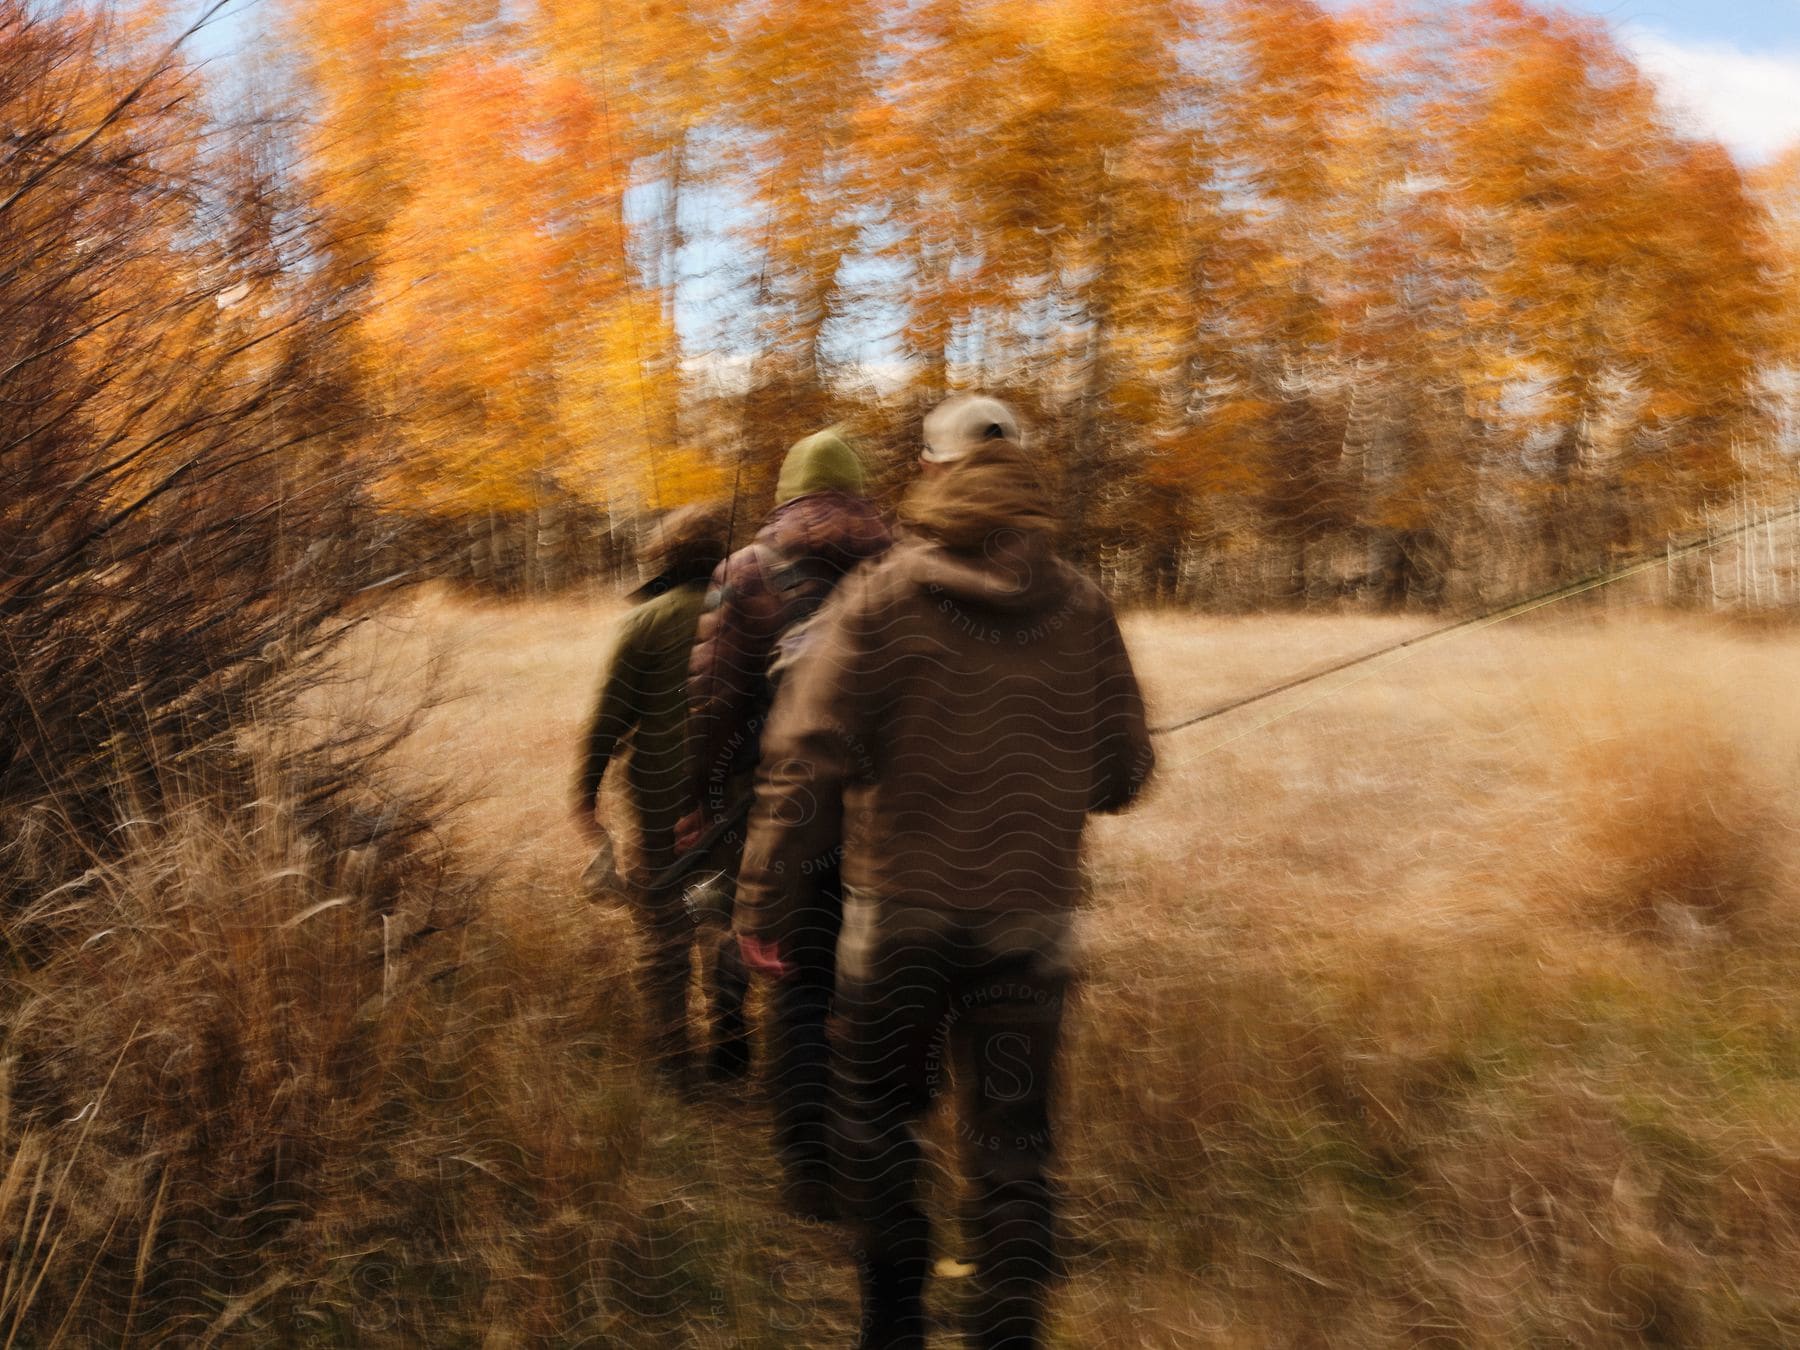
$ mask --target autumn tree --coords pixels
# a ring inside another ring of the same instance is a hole
[[[152,811],[183,784],[253,793],[244,745],[253,723],[278,719],[329,644],[350,593],[367,579],[353,508],[365,498],[359,467],[345,463],[337,434],[355,414],[333,395],[349,385],[338,337],[346,313],[324,268],[311,221],[287,208],[287,188],[206,126],[178,40],[100,15],[0,3],[0,266],[0,540],[0,700],[8,733],[0,745],[0,827],[9,842],[5,898],[50,888],[113,846],[119,822]]]
[[[687,239],[682,217],[694,194],[709,189],[721,171],[705,132],[717,123],[725,79],[720,60],[730,6],[720,0],[604,2],[536,6],[524,42],[544,81],[547,147],[543,188],[555,265],[546,283],[557,298],[563,431],[580,467],[569,479],[633,509],[634,501],[665,507],[720,488],[718,465],[680,440],[679,420],[685,377],[677,311]],[[620,469],[629,465],[628,482],[617,481]],[[634,212],[627,203],[634,196],[644,204]]]
[[[1763,379],[1780,428],[1775,447],[1792,462],[1793,453],[1800,448],[1800,143],[1794,144],[1756,172],[1751,186],[1768,217],[1774,255],[1772,282],[1777,304],[1776,338]],[[1785,482],[1791,479],[1791,471],[1778,480]]]
[[[1593,570],[1614,550],[1679,525],[1681,514],[1727,495],[1743,474],[1742,454],[1767,433],[1750,388],[1767,296],[1761,265],[1760,226],[1747,206],[1738,172],[1719,148],[1682,142],[1662,122],[1651,88],[1596,22],[1538,13],[1504,0],[1477,10],[1469,54],[1486,76],[1476,113],[1454,129],[1458,157],[1498,262],[1492,280],[1516,417],[1513,487],[1542,526],[1543,564],[1550,576]]]
[[[290,0],[314,123],[307,156],[320,206],[344,240],[332,266],[362,308],[363,380],[405,462],[386,487],[394,509],[467,520],[474,536],[518,518],[540,539],[554,505],[601,513],[615,539],[645,513],[733,485],[756,513],[787,443],[850,409],[869,416],[898,483],[911,419],[952,389],[982,385],[1019,400],[1065,479],[1072,549],[1116,583],[1301,605],[1372,593],[1388,603],[1437,604],[1585,572],[1662,537],[1783,470],[1768,458],[1773,385],[1791,330],[1767,208],[1722,149],[1677,134],[1648,84],[1601,23],[1496,0],[1469,7],[1330,11],[1311,0],[1031,0],[803,0],[460,7],[426,0],[360,0],[313,24],[311,0]],[[900,387],[878,408],[860,368],[877,362]]]
[[[366,391],[383,416],[385,449],[397,452],[397,470],[381,487],[394,510],[454,522],[470,541],[479,574],[496,575],[509,535],[521,537],[526,581],[561,574],[568,513],[579,504],[625,521],[718,488],[711,460],[675,443],[679,385],[672,296],[647,273],[627,206],[635,164],[669,151],[668,110],[632,97],[650,84],[646,74],[604,60],[583,68],[582,53],[612,58],[611,37],[625,27],[615,14],[574,9],[515,14],[392,0],[314,27],[309,6],[291,7],[301,87],[316,112],[306,154],[312,184],[337,233],[368,244],[340,262],[342,280],[359,291]]]

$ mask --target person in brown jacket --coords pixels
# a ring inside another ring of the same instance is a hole
[[[958,1129],[972,1191],[973,1345],[1033,1347],[1055,1263],[1048,1104],[1057,1054],[1084,823],[1089,813],[1121,810],[1135,798],[1154,764],[1140,691],[1110,605],[1099,589],[1057,556],[1052,492],[993,400],[968,400],[927,421],[927,468],[902,508],[903,534],[885,558],[850,575],[821,612],[770,716],[737,898],[736,920],[748,953],[778,973],[818,919],[805,902],[804,878],[841,858],[844,899],[836,978],[842,1033],[833,1055],[840,1098],[834,1123],[839,1198],[854,1226],[863,1297],[863,1347],[923,1347],[922,1296],[931,1238],[919,1193],[920,1123],[944,1083],[944,1055],[954,1062],[963,1100]]]

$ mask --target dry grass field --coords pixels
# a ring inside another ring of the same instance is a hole
[[[1691,620],[1585,614],[1457,637],[1160,739],[1160,779],[1142,809],[1093,829],[1088,975],[1073,1028],[1062,1107],[1072,1275],[1058,1305],[1061,1345],[1790,1344],[1800,1337],[1800,898],[1795,891],[1800,724],[1791,695],[1800,637]],[[457,838],[487,870],[486,920],[544,956],[542,979],[624,982],[632,936],[620,915],[586,908],[571,886],[584,852],[562,817],[575,748],[615,610],[606,604],[477,605],[436,596],[380,618],[362,637],[390,699],[415,703],[426,672],[441,701],[403,752],[420,770],[451,776],[463,797]],[[675,1342],[834,1345],[847,1339],[851,1274],[835,1238],[782,1221],[767,1204],[771,1168],[754,1106],[720,1101],[689,1114],[655,1105],[642,1125],[675,1140],[666,1195],[704,1229],[713,1309],[672,1299],[662,1317]],[[1126,626],[1158,722],[1421,628],[1419,619],[1204,618],[1142,614]]]
[[[1089,1346],[1788,1346],[1800,1336],[1800,719],[1791,696],[1800,632],[1589,609],[1430,644],[1159,740],[1160,775],[1140,809],[1093,828],[1085,971],[1069,1031],[1060,1109],[1068,1278],[1054,1302],[1053,1344]],[[783,1217],[755,1090],[677,1103],[637,1070],[628,918],[577,894],[585,850],[565,817],[578,740],[619,606],[605,599],[501,605],[430,593],[367,617],[315,710],[324,725],[425,711],[390,763],[399,779],[440,785],[435,871],[372,889],[366,861],[312,857],[273,789],[256,810],[170,830],[56,902],[93,932],[40,970],[16,971],[0,1118],[12,1154],[0,1177],[0,1341],[47,1345],[158,1341],[299,1345],[837,1347],[851,1342],[853,1277],[840,1232]],[[1125,627],[1158,723],[1426,626],[1418,619],[1136,616]],[[934,1198],[946,1216],[958,1202],[944,1168]],[[952,1281],[932,1293],[946,1317],[959,1293]]]

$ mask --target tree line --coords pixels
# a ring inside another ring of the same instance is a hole
[[[986,387],[1017,402],[1061,481],[1072,551],[1121,591],[1231,608],[1346,601],[1432,607],[1475,603],[1582,576],[1721,518],[1790,500],[1800,354],[1800,148],[1751,172],[1677,122],[1602,22],[1506,0],[1329,11],[1309,0],[579,0],[476,6],[433,0],[283,0],[280,23],[231,59],[254,75],[212,101],[262,182],[260,213],[204,240],[260,250],[255,288],[233,297],[238,314],[304,291],[329,320],[337,452],[356,478],[360,556],[380,575],[444,573],[514,590],[627,568],[644,517],[702,496],[732,497],[746,523],[762,513],[782,448],[817,426],[844,419],[864,436],[882,493],[905,483],[921,410],[955,388]],[[147,0],[129,12],[144,33],[166,29],[168,4]],[[1699,594],[1692,568],[1670,591]]]

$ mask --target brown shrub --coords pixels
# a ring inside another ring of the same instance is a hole
[[[484,921],[470,880],[420,832],[351,861],[320,846],[284,799],[272,794],[235,813],[195,803],[133,827],[125,848],[13,920],[77,935],[20,978],[0,1072],[0,1247],[7,1255],[0,1333],[28,1344],[224,1340],[251,1345],[310,1331],[342,1344],[436,1343],[504,1328],[538,1341],[570,1336],[628,1344],[641,1329],[649,1339],[714,1277],[693,1261],[690,1217],[674,1216],[653,1233],[645,1206],[666,1192],[642,1187],[649,1135],[668,1137],[667,1103],[643,1099],[630,1073],[629,1015],[577,902],[531,930]],[[620,1324],[622,1289],[644,1304],[648,1325]]]
[[[318,670],[363,567],[345,541],[361,494],[345,455],[357,413],[347,394],[340,302],[302,262],[318,243],[273,171],[271,148],[206,134],[192,73],[175,52],[137,49],[125,28],[83,8],[0,3],[0,300],[0,676],[0,907],[15,906],[76,874],[123,837],[115,827],[175,792],[251,794],[251,767],[237,740],[240,728],[276,717]]]
[[[1797,798],[1782,747],[1793,743],[1785,719],[1747,718],[1730,684],[1701,674],[1667,671],[1653,686],[1619,675],[1595,674],[1585,686],[1565,691],[1566,702],[1549,726],[1547,798],[1561,815],[1538,830],[1545,861],[1538,880],[1551,907],[1581,922],[1598,923],[1638,936],[1688,943],[1772,938],[1791,929],[1800,912],[1792,903]]]

